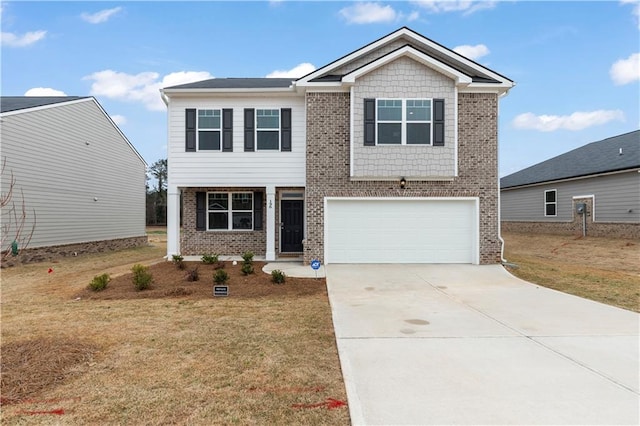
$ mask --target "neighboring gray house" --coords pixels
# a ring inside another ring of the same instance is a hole
[[[32,260],[136,246],[146,243],[145,228],[145,183],[146,163],[94,97],[4,97],[0,97],[1,154],[4,167],[2,178],[2,193],[4,197],[10,190],[13,175],[13,202],[2,209],[2,251],[7,250],[15,238],[20,220],[15,218],[10,210],[13,204],[19,213],[24,199],[27,214],[22,237],[16,241],[22,256]],[[33,234],[26,251],[21,251],[32,228]]]
[[[164,88],[161,95],[168,107],[168,255],[239,254],[249,250],[270,260],[286,256],[300,256],[306,263],[315,258],[327,263],[500,263],[501,244],[499,234],[497,146],[498,101],[515,85],[511,80],[405,27],[385,36],[299,79],[221,78]]]
[[[502,229],[509,231],[569,234],[631,238],[640,238],[640,130],[591,143],[522,170],[501,179],[501,211]]]

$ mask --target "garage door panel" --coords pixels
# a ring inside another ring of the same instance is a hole
[[[472,200],[466,201],[428,200],[394,200],[328,200],[326,218],[327,234],[327,261],[334,263],[442,263],[452,262],[473,263],[475,222],[475,204]]]

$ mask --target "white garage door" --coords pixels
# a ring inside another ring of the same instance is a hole
[[[325,207],[325,263],[477,263],[477,212],[475,199],[439,199],[435,198],[385,199],[332,199],[328,198]]]

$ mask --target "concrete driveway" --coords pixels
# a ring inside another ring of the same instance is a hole
[[[498,265],[485,266],[463,265],[327,265],[326,275],[339,353],[346,385],[352,422],[358,424],[634,424],[640,423],[639,368],[639,334],[640,318],[638,314],[540,287],[515,278]]]

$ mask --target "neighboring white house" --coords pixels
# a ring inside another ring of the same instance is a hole
[[[4,168],[2,179],[2,196],[9,192],[13,183],[12,203],[2,208],[2,249],[6,250],[13,242],[20,222],[11,211],[12,206],[20,213],[23,203],[27,214],[21,238],[16,241],[19,251],[26,244],[31,228],[33,233],[26,251],[32,259],[42,259],[56,256],[108,250],[145,244],[145,203],[146,163],[94,97],[2,97],[0,99],[1,153]]]
[[[618,237],[623,238],[640,238],[640,131],[634,131],[588,144],[501,178],[501,209],[502,229],[509,231]]]

